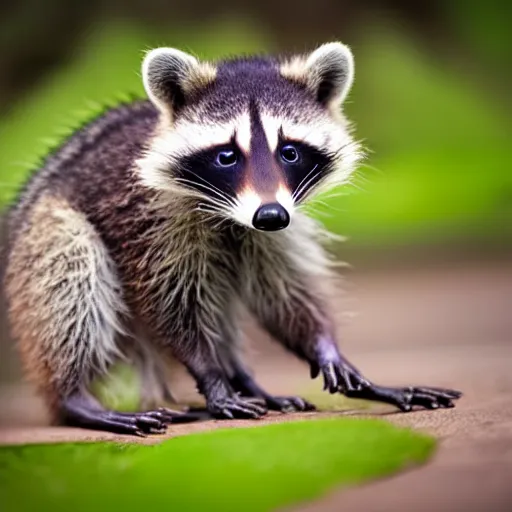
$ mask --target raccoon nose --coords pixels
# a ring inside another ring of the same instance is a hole
[[[286,228],[290,222],[290,217],[286,209],[280,203],[271,203],[260,206],[255,213],[252,222],[254,227],[259,230],[268,231],[277,231]]]

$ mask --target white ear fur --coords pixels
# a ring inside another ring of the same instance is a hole
[[[351,51],[347,46],[337,42],[333,42],[322,45],[308,55],[295,57],[281,66],[281,73],[284,77],[303,84],[309,88],[319,102],[328,106],[339,107],[346,97],[352,85],[354,78],[354,59]]]
[[[180,50],[172,48],[158,48],[150,51],[146,54],[142,64],[142,75],[144,87],[149,98],[160,110],[171,112],[180,106],[185,101],[187,94],[197,88],[203,87],[215,79],[216,71],[215,67],[207,63],[200,62],[194,57]]]
[[[353,55],[349,47],[338,42],[333,42],[322,45],[310,54],[306,61],[306,69],[315,82],[319,101],[325,101],[329,103],[341,104],[345,99],[351,88],[354,78],[354,60]]]

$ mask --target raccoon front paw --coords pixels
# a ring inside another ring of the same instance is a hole
[[[252,398],[243,398],[237,395],[232,395],[234,396],[223,398],[217,398],[208,402],[208,409],[214,418],[221,419],[257,419],[265,415],[268,411],[263,401]]]
[[[350,363],[342,358],[337,359],[320,363],[311,363],[311,377],[316,378],[321,371],[324,381],[324,385],[323,389],[328,391],[332,394],[336,393],[340,391],[345,394],[353,392],[358,392],[371,386],[371,383]]]
[[[285,413],[292,412],[299,412],[312,411],[317,410],[315,406],[301,397],[291,396],[274,396],[270,395],[265,397],[265,401],[267,406],[269,410],[277,411]]]
[[[349,397],[373,400],[388,403],[397,407],[403,412],[409,412],[415,407],[419,407],[427,409],[450,408],[454,407],[454,401],[458,399],[462,396],[461,392],[456,390],[426,387],[388,387],[372,384],[368,387],[357,391],[348,392],[345,394]]]
[[[336,360],[325,362],[321,364],[315,363],[311,365],[311,375],[313,379],[321,372],[324,379],[324,388],[331,393],[339,392],[350,398],[354,398],[392,404],[404,412],[410,411],[415,407],[420,407],[428,409],[449,408],[454,407],[454,401],[459,399],[462,395],[461,391],[429,387],[388,387],[375,384],[369,381],[350,363],[342,358]]]

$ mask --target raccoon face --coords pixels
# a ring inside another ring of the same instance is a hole
[[[359,144],[351,138],[349,124],[341,113],[341,106],[353,82],[353,59],[350,50],[340,43],[329,43],[306,55],[288,59],[268,57],[239,58],[213,63],[202,62],[178,50],[162,48],[149,52],[143,62],[143,80],[148,97],[161,112],[160,126],[145,155],[138,163],[140,177],[146,185],[161,190],[197,197],[198,208],[259,230],[274,231],[288,227],[296,209],[316,195],[340,184],[346,183],[361,155]]]

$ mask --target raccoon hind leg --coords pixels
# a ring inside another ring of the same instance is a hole
[[[162,431],[166,422],[172,419],[158,411],[146,413],[126,414],[106,410],[88,393],[88,386],[92,379],[107,372],[111,363],[122,355],[117,345],[118,335],[123,332],[122,317],[125,310],[115,266],[98,234],[82,213],[76,210],[63,198],[46,195],[38,199],[29,212],[24,228],[16,236],[8,256],[5,283],[9,322],[13,336],[18,344],[27,377],[32,380],[45,400],[55,421],[64,424],[121,433],[141,434]]]

